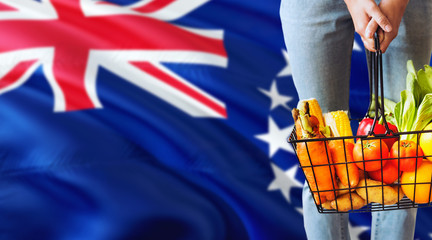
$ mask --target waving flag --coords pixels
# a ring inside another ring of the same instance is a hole
[[[292,81],[288,55],[284,47],[279,17],[279,1],[213,0],[0,0],[0,135],[0,239],[305,239],[302,220],[301,191],[304,180],[291,147],[286,140],[293,126],[290,110],[297,104],[298,98]],[[353,57],[352,109],[354,115],[363,116],[368,98],[366,67],[363,49],[356,38]],[[354,214],[349,223],[352,239],[368,239],[370,235],[370,214]],[[418,216],[416,238],[426,239],[432,236],[427,227],[432,220],[428,215],[430,209],[421,209]]]
[[[151,1],[141,1],[131,6],[124,7],[99,1],[84,0],[80,1],[44,1],[40,3],[33,1],[23,0],[2,4],[7,9],[0,13],[0,19],[4,19],[0,24],[0,31],[8,36],[13,36],[13,40],[5,43],[2,47],[1,61],[9,63],[4,76],[3,92],[9,91],[23,84],[40,64],[54,94],[54,111],[67,111],[102,107],[96,90],[96,76],[98,67],[104,67],[134,84],[154,94],[194,116],[213,116],[226,117],[225,105],[189,83],[168,69],[162,66],[160,62],[177,62],[205,64],[226,67],[227,59],[222,40],[222,31],[215,31],[183,27],[160,20],[165,19],[176,20],[207,1],[170,1]],[[149,33],[157,33],[158,42],[149,37]],[[165,16],[170,12],[176,12],[175,16]],[[175,11],[176,6],[183,6],[179,11]]]

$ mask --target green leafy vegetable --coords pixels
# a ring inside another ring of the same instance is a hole
[[[432,117],[432,93],[427,93],[424,97],[420,105],[417,110],[417,116],[413,124],[413,126],[412,130],[414,131],[418,131],[423,130],[424,127],[431,121]]]
[[[427,65],[426,65],[416,73],[413,63],[411,60],[407,62],[407,68],[408,72],[406,82],[406,90],[402,91],[400,100],[394,107],[395,124],[400,132],[419,131],[423,129],[432,119],[432,67]],[[401,140],[415,140],[415,134],[408,135],[402,135]]]
[[[427,94],[428,93],[432,93],[432,68],[429,66],[425,66],[425,69],[420,69],[417,74],[418,83],[420,87],[421,93],[423,93],[423,96]]]
[[[385,98],[384,99],[384,113],[386,121],[394,125],[396,125],[395,122],[394,113],[394,109],[396,105],[396,103],[389,99]],[[375,96],[372,94],[371,104],[370,105],[368,115],[372,118],[376,117],[375,116]],[[379,103],[381,104],[381,98],[378,98]],[[380,121],[382,120],[381,118]]]
[[[413,93],[407,90],[405,90],[401,92],[401,100],[403,112],[403,121],[401,121],[401,127],[399,131],[410,131],[412,128],[414,120],[415,120],[417,111],[416,110],[415,99]]]

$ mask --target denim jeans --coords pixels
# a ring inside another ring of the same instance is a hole
[[[351,239],[348,230],[348,214],[344,213],[340,214],[327,214],[319,213],[316,206],[307,184],[305,184],[303,190],[303,210],[305,231],[309,240],[342,240]],[[372,212],[371,235],[371,239],[378,240],[403,240],[414,239],[414,234],[417,210],[416,208],[409,209]]]
[[[281,0],[280,16],[294,82],[300,99],[317,98],[324,112],[336,110],[349,110],[349,89],[351,58],[354,35],[354,28],[353,23],[344,1],[340,0]],[[406,61],[412,59],[416,69],[422,68],[424,64],[429,64],[432,50],[432,0],[410,0],[401,23],[397,37],[391,43],[383,57],[384,96],[395,101],[399,101],[401,91],[405,89],[406,67]],[[319,214],[306,185],[303,193],[303,208],[305,229],[308,239],[348,239],[348,214]],[[413,239],[417,209],[372,212],[371,239]]]

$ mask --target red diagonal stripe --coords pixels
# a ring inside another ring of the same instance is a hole
[[[0,11],[16,11],[17,9],[6,4],[2,3],[0,3]]]
[[[226,109],[204,95],[190,87],[167,74],[148,62],[130,62],[130,63],[167,84],[182,92],[190,97],[206,106],[219,114],[225,118],[227,117]]]
[[[142,13],[148,13],[155,12],[165,7],[175,1],[176,0],[155,0],[141,7],[133,9],[137,11],[138,11]]]
[[[101,1],[100,2],[96,2],[96,4],[107,5],[117,5],[117,6],[119,5],[111,2]]]
[[[1,79],[0,80],[0,89],[3,89],[13,84],[19,80],[22,76],[37,60],[26,60],[28,61],[23,61],[19,63]]]

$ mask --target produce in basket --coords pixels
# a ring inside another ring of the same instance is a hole
[[[364,136],[368,135],[370,130],[371,130],[374,120],[375,119],[368,117],[364,117],[366,118],[363,118],[359,125],[356,135],[359,136]],[[373,132],[375,134],[385,134],[387,131],[386,127],[381,123],[383,121],[381,117],[380,121],[377,121],[374,127]],[[393,145],[394,143],[395,142],[399,139],[396,137],[392,138],[383,138],[383,140],[386,144],[389,150]],[[398,131],[397,127],[389,122],[387,122],[389,129],[394,132],[393,133],[397,133]],[[392,133],[388,133],[387,132],[387,136],[391,136]]]
[[[400,181],[402,185],[402,189],[406,196],[414,202],[420,204],[432,202],[432,188],[431,184],[432,176],[432,163],[428,161],[424,161],[416,171],[407,172],[403,172]]]
[[[347,193],[343,195],[338,197],[330,203],[332,209],[336,209],[339,212],[345,212],[351,210],[359,209],[366,205],[366,204],[365,200],[356,193],[352,192],[354,193]]]
[[[298,108],[302,110],[305,116],[303,117],[308,118],[309,123],[307,127],[311,128],[309,132],[304,137],[303,134],[303,129],[302,122],[300,121],[295,120],[297,119],[295,118],[299,116],[299,113],[296,113],[292,112],[295,121],[296,133],[297,139],[307,138],[310,137],[309,134],[314,136],[320,134],[320,128],[322,129],[324,126],[324,122],[321,109],[316,99],[312,98],[312,99],[303,100],[299,101],[298,106]],[[298,115],[294,117],[294,114]]]
[[[401,190],[397,185],[393,187],[385,184],[383,186],[382,182],[369,179],[361,180],[357,186],[356,193],[364,199],[367,200],[367,203],[379,203],[385,205],[391,205],[396,203],[402,198],[404,194]],[[399,188],[399,192],[398,189]]]
[[[348,112],[346,111],[338,110],[340,111],[333,111],[326,113],[323,115],[325,123],[325,125],[329,127],[331,131],[332,136],[336,137],[340,137],[353,136],[353,133],[351,128],[350,121],[348,116]],[[345,139],[345,141],[349,142],[354,143],[354,139],[352,138],[348,138],[350,139]]]
[[[358,184],[359,178],[359,169],[353,161],[353,152],[354,144],[349,142],[345,142],[345,143],[341,140],[333,140],[328,143],[330,153],[336,170],[336,174],[342,183],[346,186],[354,187]]]
[[[326,202],[325,202],[320,205],[325,209],[331,210],[332,208],[331,203],[332,201],[331,200]]]
[[[338,180],[338,184],[336,192],[336,198],[342,197],[341,196],[351,192],[354,192],[356,188],[350,188],[346,186],[339,181]],[[331,202],[335,200],[330,200],[328,201],[321,204],[321,205],[324,209],[328,209],[329,210],[334,209],[331,204],[333,203]]]
[[[336,192],[336,198],[338,198],[341,196],[346,194],[350,192],[354,192],[356,188],[355,187],[351,188],[348,188],[350,187],[343,185],[341,181],[337,181],[338,184]],[[328,201],[321,204],[321,206],[325,209],[327,209],[330,210],[334,208],[331,205],[334,200],[330,200]],[[363,177],[362,175],[361,177]]]
[[[430,161],[432,161],[432,132],[422,132],[419,139],[419,144],[421,147],[426,158]],[[430,123],[422,130],[428,131],[432,130],[432,123]]]
[[[399,178],[401,171],[398,171],[398,166],[396,166],[392,164],[388,163],[381,169],[377,170],[368,172],[368,175],[374,180],[378,181],[383,182],[386,184],[391,184],[393,183]]]
[[[353,186],[352,188],[345,185],[340,181],[338,181],[338,190],[336,191],[336,195],[339,196],[347,193],[351,191],[351,192],[356,190],[355,189]]]
[[[365,140],[360,140],[356,142],[353,152],[354,152],[353,156],[356,164],[359,168],[368,171],[375,171],[381,169],[387,163],[387,159],[389,154],[389,151],[386,144],[380,139],[375,139],[371,138],[371,139],[366,138]]]
[[[413,141],[407,140],[401,140],[398,144],[394,144],[390,151],[390,158],[396,158],[389,161],[389,162],[398,168],[399,166],[400,171],[413,171],[417,168],[422,164],[424,155],[422,149],[418,144]]]
[[[322,110],[317,100],[318,99],[312,98],[308,99],[302,100],[297,104],[299,105],[304,104],[306,101],[308,104],[309,112],[310,116],[312,116],[316,117],[319,123],[319,125],[322,129],[325,125]]]
[[[336,170],[336,174],[343,185],[344,184],[346,186],[355,187],[359,180],[359,171],[357,166],[353,161],[353,152],[354,144],[353,138],[349,138],[342,140],[331,140],[328,145],[331,156]],[[346,111],[332,111],[334,112],[325,113],[324,116],[325,123],[331,130],[331,136],[338,137],[353,136],[348,115]]]
[[[320,204],[329,200],[335,199],[335,191],[337,185],[334,167],[331,163],[331,156],[327,151],[326,141],[306,141],[306,142],[297,142],[297,153],[300,164],[302,167],[306,178],[313,193],[316,203]],[[314,131],[310,121],[311,117],[309,110],[309,104],[305,101],[300,101],[298,107],[293,109],[292,114],[298,128],[296,126],[297,135],[302,139],[319,139],[325,137],[318,131]]]
[[[407,68],[408,72],[406,82],[406,90],[402,91],[400,95],[400,102],[397,103],[394,109],[396,124],[400,132],[416,131],[420,131],[424,129],[432,119],[432,67],[425,65],[424,68],[416,72],[412,61],[407,61]],[[401,140],[408,140],[417,141],[417,134],[401,134]]]

